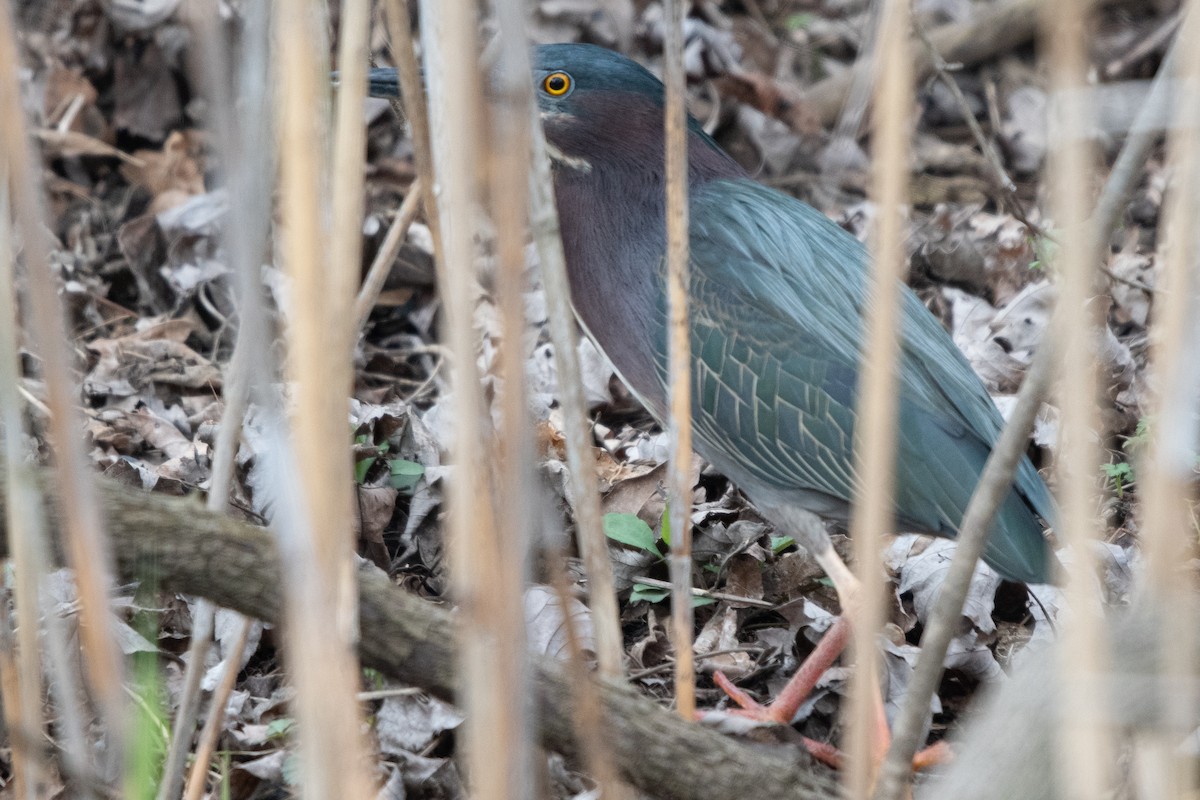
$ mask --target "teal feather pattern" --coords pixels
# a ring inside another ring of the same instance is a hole
[[[693,411],[696,448],[740,485],[792,503],[843,519],[855,486],[853,443],[862,318],[866,303],[867,254],[859,242],[815,209],[748,180],[720,180],[698,187],[691,200]],[[911,291],[905,288],[898,424],[895,512],[901,529],[953,537],[1003,421],[978,377],[946,332]],[[1027,458],[1021,461],[1013,488],[1003,502],[983,558],[1007,579],[1033,583],[1050,581],[1053,563],[1037,517],[1052,520],[1055,506],[1043,481]],[[659,339],[657,370],[665,394],[665,335]]]

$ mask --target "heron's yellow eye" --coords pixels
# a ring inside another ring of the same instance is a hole
[[[543,82],[543,88],[546,93],[554,97],[561,97],[567,94],[571,90],[573,83],[572,78],[567,74],[563,72],[554,72],[547,76]]]

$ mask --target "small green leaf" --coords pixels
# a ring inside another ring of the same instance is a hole
[[[295,720],[289,717],[282,717],[271,721],[267,726],[267,739],[273,739],[280,738],[289,734],[295,726]]]
[[[393,488],[402,491],[411,491],[425,472],[425,467],[419,463],[403,459],[392,459],[387,462],[390,470],[390,481]]]
[[[653,604],[665,600],[670,594],[669,590],[640,583],[635,583],[630,596],[630,603],[647,602]]]
[[[639,583],[635,583],[631,592],[630,603],[644,602],[657,603],[667,599],[671,594],[670,590],[655,586]],[[710,605],[716,602],[714,598],[692,595],[692,607],[698,607]]]
[[[609,513],[604,516],[604,531],[607,537],[616,541],[659,556],[656,537],[648,525],[634,514],[624,513]]]
[[[662,515],[660,528],[661,532],[661,539],[668,548],[671,546],[670,504],[668,500],[664,505],[664,510]]]
[[[789,15],[786,20],[785,27],[790,31],[804,30],[810,27],[815,20],[815,16],[810,13],[799,12]]]
[[[771,550],[775,555],[792,546],[796,544],[793,537],[787,536],[771,536],[770,541]]]
[[[377,460],[377,456],[370,456],[355,463],[354,477],[357,484],[363,484],[370,469],[374,465]]]
[[[1131,478],[1133,473],[1131,465],[1127,462],[1119,462],[1117,463],[1111,463],[1102,465],[1102,469],[1109,478]]]
[[[1124,488],[1134,480],[1134,475],[1132,466],[1127,462],[1119,462],[1115,463],[1103,464],[1102,469],[1105,474],[1112,482],[1115,490],[1118,497],[1123,497]]]
[[[1127,437],[1122,446],[1122,450],[1127,453],[1133,454],[1137,454],[1150,442],[1153,420],[1151,416],[1141,416],[1138,421],[1135,432],[1132,436]]]
[[[363,682],[374,690],[381,690],[385,688],[386,682],[382,673],[372,668],[362,668],[363,678]]]

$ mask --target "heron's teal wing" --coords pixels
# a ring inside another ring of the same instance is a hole
[[[851,497],[855,481],[852,447],[865,286],[866,253],[854,238],[808,206],[753,182],[713,182],[694,193],[691,205],[693,396],[696,447],[750,491],[794,492],[843,504]],[[905,526],[952,537],[1003,421],[980,381],[936,319],[905,288],[895,512]],[[985,558],[1008,578],[1036,583],[1049,579],[1049,559],[1036,515],[1049,518],[1054,509],[1046,487],[1027,459],[1001,509]]]

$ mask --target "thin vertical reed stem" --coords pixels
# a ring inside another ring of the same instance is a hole
[[[682,718],[695,718],[695,669],[692,643],[693,619],[691,568],[692,431],[691,426],[691,357],[688,318],[689,277],[687,112],[686,107],[686,75],[683,57],[683,22],[687,4],[681,0],[666,0],[664,75],[666,96],[665,123],[667,259],[667,283],[669,318],[669,473],[668,477],[669,521],[671,534],[669,564],[672,589],[671,637],[675,656],[676,707]]]
[[[1142,735],[1140,756],[1157,761],[1157,779],[1165,783],[1158,795],[1183,799],[1194,785],[1195,770],[1178,750],[1177,743],[1195,722],[1197,698],[1189,662],[1195,640],[1195,605],[1187,572],[1189,545],[1197,535],[1191,517],[1191,505],[1195,500],[1193,445],[1200,439],[1194,403],[1200,392],[1200,278],[1197,271],[1200,236],[1195,221],[1200,210],[1200,105],[1191,100],[1200,81],[1200,2],[1188,3],[1174,50],[1179,50],[1176,78],[1177,94],[1168,146],[1168,159],[1173,169],[1171,188],[1165,204],[1163,244],[1160,252],[1161,278],[1156,284],[1152,358],[1153,382],[1156,392],[1150,447],[1139,473],[1142,496],[1141,544],[1147,561],[1140,598],[1152,608],[1159,623],[1160,673],[1158,699],[1167,716],[1167,729]]]
[[[171,727],[171,738],[155,800],[169,800],[178,796],[194,734],[198,715],[202,679],[208,653],[211,647],[214,628],[215,608],[209,600],[201,599],[194,603],[192,617],[191,638],[187,654],[188,659],[177,711]]]
[[[879,677],[875,641],[882,623],[883,599],[880,571],[882,537],[894,527],[893,502],[897,417],[896,394],[901,327],[900,287],[905,273],[904,237],[913,103],[912,58],[908,38],[910,11],[906,0],[884,0],[878,31],[878,71],[872,112],[873,124],[872,193],[878,208],[872,239],[873,265],[865,327],[865,346],[855,442],[858,482],[850,523],[861,593],[859,607],[849,610],[855,620],[853,643],[856,667],[853,678],[848,719],[849,737],[847,783],[853,798],[868,797],[884,743],[876,738],[883,711],[879,704]]]
[[[42,767],[35,748],[30,744],[39,740],[41,728],[34,729],[23,717],[27,703],[22,697],[21,677],[19,673],[17,647],[13,633],[14,622],[7,603],[0,605],[0,700],[3,704],[2,717],[14,757],[14,767],[11,785],[14,796],[35,800],[39,795]]]
[[[500,424],[496,432],[497,497],[505,497],[511,511],[497,515],[496,535],[492,547],[493,585],[497,597],[492,606],[496,664],[496,691],[504,699],[492,742],[503,742],[503,746],[483,755],[493,761],[497,784],[505,788],[507,797],[523,797],[532,783],[532,715],[524,617],[523,589],[529,573],[531,517],[537,515],[531,467],[534,461],[533,436],[527,407],[526,384],[525,249],[528,231],[528,178],[530,167],[530,105],[532,101],[523,3],[511,0],[493,2],[498,30],[496,56],[487,104],[489,111],[489,208],[496,228],[498,265],[494,292],[502,327],[496,367],[504,387],[500,399]]]
[[[19,721],[22,735],[11,739],[19,796],[35,798],[44,773],[40,756],[26,745],[25,732],[44,730],[42,710],[43,691],[40,638],[41,627],[38,588],[45,569],[44,544],[31,539],[30,515],[38,513],[37,505],[29,505],[28,487],[22,487],[27,469],[27,454],[23,440],[27,433],[18,387],[21,379],[18,352],[18,319],[14,263],[15,244],[12,234],[7,169],[0,164],[0,416],[3,422],[5,483],[8,498],[7,527],[15,574],[16,654],[10,665],[16,671],[4,677],[5,686],[11,685],[18,691],[13,695],[4,697],[6,720]],[[5,614],[6,629],[0,633],[8,643],[11,639]],[[15,701],[19,704],[9,709],[9,703]]]
[[[261,199],[264,180],[245,177],[256,173],[265,174],[274,162],[267,149],[241,145],[236,130],[257,127],[263,120],[243,116],[240,127],[233,122],[234,97],[230,94],[232,58],[219,25],[217,3],[210,1],[191,5],[188,16],[199,46],[195,63],[212,110],[211,131],[222,164],[226,164],[232,209],[222,235],[236,276],[256,271],[259,265],[251,254],[263,250],[265,205]],[[254,299],[258,286],[238,280],[239,327],[222,392],[224,407],[214,447],[211,481],[205,507],[219,514],[227,508],[243,416],[246,412],[253,383],[265,380],[265,375],[254,376],[250,364],[267,360],[254,352],[266,349],[260,336],[262,311]],[[202,598],[194,604],[192,636],[179,704],[156,798],[162,800],[177,797],[194,734],[207,655],[211,645],[216,607]],[[248,16],[243,39],[246,50],[265,39],[266,18],[260,13]],[[208,758],[192,770],[192,782],[203,788]],[[246,109],[261,109],[265,104],[263,97],[243,97]],[[247,81],[245,73],[238,78],[242,86],[257,86],[261,95],[266,90],[262,82]],[[240,59],[244,73],[254,69],[249,59]],[[209,714],[219,716],[223,709],[214,701]],[[249,116],[263,113],[247,110]]]
[[[548,562],[558,566],[552,570],[551,582],[563,614],[563,628],[566,635],[568,652],[567,675],[571,688],[574,713],[574,725],[584,763],[591,777],[596,783],[602,800],[623,800],[634,795],[632,791],[620,781],[620,775],[615,762],[613,747],[605,735],[604,709],[597,685],[591,679],[585,663],[576,622],[570,610],[572,598],[567,582],[567,571],[565,559],[559,548],[553,548],[546,555]]]
[[[208,718],[201,733],[184,795],[184,800],[200,800],[206,784],[206,776],[225,718],[225,709],[239,673],[241,661],[253,623],[249,618],[241,617],[241,626],[227,655],[225,669],[213,693]]]
[[[1057,721],[1062,752],[1059,763],[1063,795],[1070,798],[1104,797],[1111,785],[1113,752],[1102,680],[1107,671],[1101,601],[1097,591],[1093,545],[1100,533],[1098,484],[1100,453],[1097,441],[1100,427],[1097,343],[1101,324],[1099,303],[1088,304],[1094,294],[1098,248],[1087,219],[1092,160],[1086,137],[1090,118],[1085,77],[1087,66],[1084,45],[1085,3],[1080,0],[1062,0],[1045,6],[1044,34],[1052,86],[1052,141],[1056,143],[1048,161],[1052,215],[1061,234],[1056,263],[1061,285],[1059,327],[1053,334],[1063,346],[1064,363],[1058,395],[1063,418],[1059,460],[1063,543],[1071,548],[1065,592],[1071,611],[1061,627],[1062,645],[1058,665],[1061,717]]]
[[[86,671],[106,733],[106,753],[114,766],[122,765],[128,720],[127,701],[122,687],[123,664],[112,628],[107,598],[113,572],[110,548],[88,470],[76,405],[80,397],[70,374],[70,355],[64,317],[57,293],[57,281],[51,269],[44,230],[45,215],[33,165],[42,163],[29,147],[18,85],[18,60],[10,4],[0,11],[0,149],[6,158],[17,225],[24,248],[31,327],[41,360],[50,415],[48,433],[55,451],[57,498],[65,521],[68,560],[74,569],[80,607],[80,630]]]
[[[402,99],[411,134],[415,166],[421,182],[422,203],[434,243],[435,259],[442,258],[441,249],[442,245],[438,209],[435,197],[428,111],[424,89],[415,52],[407,2],[403,0],[385,0],[386,18],[393,56],[398,73]]]
[[[482,94],[475,4],[469,0],[424,1],[421,5],[421,38],[430,104],[430,130],[444,260],[440,262],[439,287],[446,312],[444,336],[454,354],[451,403],[456,424],[451,445],[454,473],[448,487],[447,536],[454,596],[460,615],[459,644],[459,703],[465,712],[464,744],[474,795],[492,800],[510,797],[512,772],[497,748],[505,746],[499,737],[514,720],[505,716],[512,698],[502,696],[514,674],[495,661],[498,648],[512,646],[496,639],[506,632],[493,630],[495,607],[507,599],[494,596],[502,588],[489,582],[496,576],[490,563],[497,547],[492,485],[484,469],[490,445],[485,442],[484,400],[476,367],[476,342],[473,326],[477,176],[482,165],[480,137]]]
[[[570,491],[579,546],[588,578],[589,604],[593,616],[599,673],[604,677],[619,678],[623,673],[623,642],[611,565],[601,515],[578,353],[578,334],[571,302],[557,211],[554,203],[550,162],[540,124],[532,127],[533,151],[530,178],[530,223],[538,253],[548,312],[548,326],[554,350],[566,448]]]
[[[206,657],[212,641],[216,608],[210,601],[202,599],[195,603],[193,616],[194,622],[184,687],[172,732],[172,738],[156,800],[166,800],[175,796],[182,777],[188,749],[193,737],[200,697],[200,683],[205,671]],[[234,464],[243,418],[247,409],[251,379],[248,371],[249,353],[256,345],[247,341],[246,332],[250,327],[242,327],[239,332],[223,392],[225,403],[215,444],[213,468],[206,508],[215,513],[226,512],[232,485]],[[193,765],[184,793],[185,797],[196,798],[203,792],[208,767],[224,717],[224,708],[240,668],[240,660],[251,625],[251,619],[242,618],[242,630],[226,663],[226,672],[222,675],[209,707],[209,717],[202,731]]]
[[[341,80],[335,103],[331,161],[332,171],[330,260],[325,266],[327,340],[325,347],[332,352],[329,362],[338,368],[327,376],[339,391],[326,392],[331,414],[329,433],[339,429],[345,440],[348,411],[346,396],[354,383],[353,350],[357,335],[353,311],[361,274],[366,132],[363,110],[369,54],[370,0],[346,0],[342,3],[338,63]],[[336,577],[338,633],[352,649],[357,639],[357,600],[354,576],[354,554],[350,539],[340,525],[318,528],[318,557],[335,569],[330,574]],[[330,517],[331,521],[351,519],[353,506],[352,487],[343,479],[336,510],[347,511],[346,516]],[[343,459],[334,459],[334,465],[353,466],[348,446]],[[334,438],[325,443],[327,447],[339,440]]]
[[[361,335],[384,286],[407,233],[416,217],[424,191],[424,182],[418,177],[410,187],[396,214],[356,296],[353,315],[354,321],[353,329],[356,337]]]
[[[357,701],[356,610],[352,541],[347,525],[353,514],[352,458],[348,434],[348,393],[352,388],[351,310],[360,270],[358,253],[361,219],[363,116],[369,3],[365,0],[347,0],[342,7],[339,54],[342,78],[338,95],[333,156],[335,165],[352,164],[333,176],[333,220],[342,230],[329,233],[323,201],[328,183],[320,168],[329,143],[326,106],[321,93],[328,71],[322,60],[324,21],[320,3],[278,4],[279,125],[282,143],[280,181],[283,255],[293,282],[288,321],[288,371],[294,390],[292,434],[302,487],[300,524],[276,526],[282,552],[290,567],[285,574],[288,663],[295,680],[305,793],[315,797],[368,798],[372,793]]]
[[[950,642],[960,629],[958,625],[977,562],[983,552],[989,532],[1001,503],[1011,490],[1013,477],[1022,459],[1040,407],[1049,393],[1058,364],[1057,351],[1052,342],[1042,342],[1022,385],[1016,404],[986,463],[978,484],[964,513],[952,561],[921,638],[921,652],[893,730],[894,738],[883,767],[875,795],[876,800],[899,800],[911,775],[912,760],[918,749],[931,699],[937,691]]]
[[[530,203],[521,209],[522,235],[527,224],[526,212],[543,219],[553,218],[548,169],[530,169],[535,161],[545,167],[540,127],[534,122],[536,109],[530,86],[530,66],[526,51],[526,19],[521,0],[496,0],[499,31],[502,42],[499,68],[501,93],[496,103],[525,118],[520,144],[514,141],[511,148],[523,147],[523,157],[510,163],[509,181],[526,181],[526,188],[519,196]],[[591,682],[579,643],[577,627],[569,610],[571,602],[564,557],[557,547],[543,554],[551,569],[553,587],[558,596],[568,640],[568,676],[576,711],[574,721],[585,765],[604,799],[619,800],[629,793],[619,779],[612,748],[605,736],[605,718],[596,686]],[[592,610],[600,651],[609,655],[601,661],[615,667],[619,676],[622,645],[606,551],[602,551],[604,560],[597,566],[589,563],[588,570],[592,580]],[[552,271],[548,259],[557,258],[557,274],[560,288],[565,291],[561,246],[555,222],[553,229],[541,225],[534,235],[542,254],[543,276]],[[577,514],[583,502],[589,505],[594,519],[599,519],[599,509],[590,475],[571,476],[576,493]],[[584,412],[579,383],[562,387],[564,417],[584,420]],[[570,320],[569,305],[560,294],[558,310]],[[565,383],[563,359],[559,359],[560,381]],[[518,256],[523,260],[523,252],[514,249],[512,256],[515,267]],[[577,515],[578,531],[584,537],[586,528]],[[493,203],[498,207],[504,205],[497,194]],[[502,232],[505,225],[497,215],[497,226]],[[521,464],[533,455],[524,451]],[[560,329],[556,348],[565,335]],[[589,532],[602,540],[602,531]],[[512,39],[521,44],[509,49]],[[515,249],[519,242],[514,238],[511,244]],[[504,189],[512,192],[515,182]],[[504,195],[507,204],[512,198]]]

